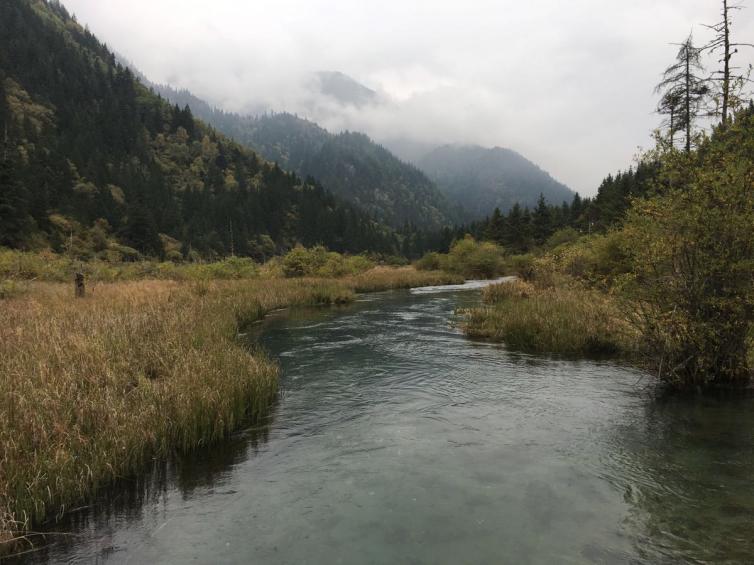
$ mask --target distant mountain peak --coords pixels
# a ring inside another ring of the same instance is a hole
[[[338,71],[320,71],[315,74],[315,78],[319,91],[324,95],[328,96],[344,106],[349,105],[357,107],[361,107],[376,101],[378,96],[377,92],[365,86],[346,74]]]
[[[451,200],[465,209],[469,215],[467,220],[478,220],[488,215],[497,207],[505,211],[517,203],[526,206],[534,206],[541,193],[550,204],[558,204],[565,200],[570,201],[573,196],[572,191],[534,163],[512,149],[500,147],[487,148],[471,144],[447,144],[436,148],[418,160],[417,166],[426,173]]]

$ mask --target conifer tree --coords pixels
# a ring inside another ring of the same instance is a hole
[[[676,62],[664,71],[662,80],[656,88],[661,95],[661,102],[660,107],[665,112],[673,111],[674,115],[680,109],[680,114],[672,127],[685,131],[685,149],[688,154],[691,150],[694,131],[694,125],[705,99],[709,92],[708,80],[701,74],[705,71],[700,60],[703,49],[694,46],[692,34],[680,45],[676,58]]]

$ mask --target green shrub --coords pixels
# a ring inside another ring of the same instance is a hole
[[[684,388],[695,388],[721,384],[748,384],[752,375],[748,357],[748,337],[754,326],[754,192],[751,187],[754,167],[754,115],[746,113],[702,143],[699,150],[688,155],[671,152],[663,156],[661,173],[665,188],[655,196],[634,202],[624,228],[634,260],[628,288],[638,304],[637,323],[658,374],[672,385]]]
[[[562,245],[573,243],[579,239],[581,234],[572,227],[566,227],[554,232],[548,239],[545,246],[550,249],[556,248]]]
[[[420,270],[442,270],[463,275],[468,278],[493,278],[503,272],[505,265],[503,249],[495,243],[489,242],[477,242],[472,236],[468,235],[463,238],[454,242],[448,254],[444,255],[437,253],[428,253],[416,262],[415,267]]]
[[[319,269],[326,265],[328,258],[328,252],[324,247],[319,246],[309,249],[299,245],[287,253],[282,260],[282,267],[284,275],[289,278],[298,277],[311,276]]]
[[[508,261],[508,265],[511,272],[525,281],[529,281],[534,278],[535,268],[535,259],[533,255],[529,254],[523,254],[521,255],[515,255],[510,257]]]
[[[441,255],[436,252],[428,252],[421,258],[415,262],[415,267],[419,270],[428,271],[435,270],[439,270],[442,268],[441,261]]]
[[[338,253],[328,251],[323,245],[307,249],[302,246],[297,246],[282,258],[282,272],[286,278],[311,276],[333,278],[357,274],[368,270],[374,267],[375,263],[364,255],[344,256]]]

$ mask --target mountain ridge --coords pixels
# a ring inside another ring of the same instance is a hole
[[[434,149],[417,160],[417,166],[426,173],[451,200],[464,208],[470,221],[480,219],[490,214],[496,207],[504,212],[509,210],[516,204],[526,207],[534,207],[541,194],[551,205],[572,200],[575,193],[565,185],[556,180],[543,169],[514,150],[498,146],[487,148],[472,144],[445,144]]]

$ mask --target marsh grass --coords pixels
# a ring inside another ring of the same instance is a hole
[[[139,473],[151,458],[163,458],[176,450],[189,451],[218,441],[245,422],[261,417],[277,395],[278,368],[263,352],[244,345],[238,338],[239,330],[275,309],[301,305],[342,304],[353,300],[355,292],[454,282],[454,278],[431,272],[418,273],[411,267],[398,269],[380,268],[346,279],[278,279],[167,281],[154,280],[94,285],[85,299],[74,299],[72,284],[29,283],[29,292],[3,300],[0,312],[0,554],[32,527],[90,499],[95,491],[119,478]]]
[[[465,311],[464,331],[470,336],[502,342],[511,348],[524,351],[570,355],[611,355],[630,352],[634,347],[635,336],[617,304],[610,297],[595,291],[579,288],[537,288],[530,284],[522,282],[495,284],[484,291],[484,306]]]
[[[439,271],[420,271],[410,266],[405,267],[376,267],[361,274],[345,277],[342,281],[356,292],[362,293],[389,290],[414,288],[424,286],[432,286],[463,283],[465,278],[461,275]]]

